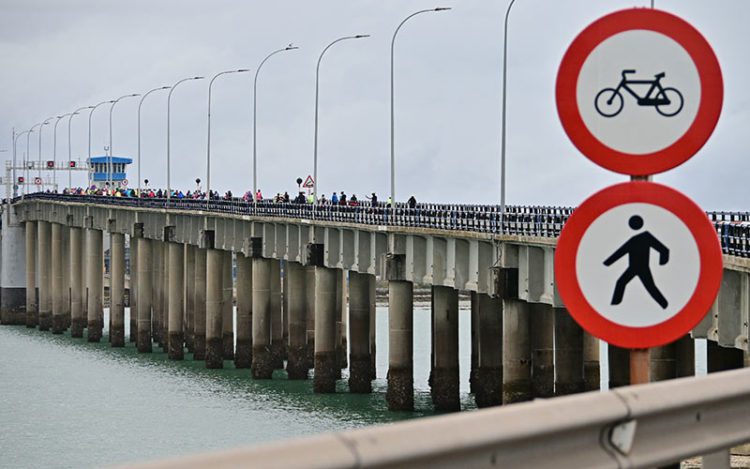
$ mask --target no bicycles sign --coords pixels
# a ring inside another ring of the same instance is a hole
[[[576,147],[589,159],[607,169],[629,175],[648,175],[662,172],[682,164],[700,150],[712,133],[720,116],[723,99],[723,81],[719,63],[710,45],[694,27],[672,14],[652,9],[628,9],[604,16],[587,27],[571,44],[560,65],[556,87],[557,108],[564,129]]]

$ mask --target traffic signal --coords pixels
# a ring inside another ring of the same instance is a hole
[[[49,169],[53,169],[55,166],[55,162],[50,160],[49,159],[46,163],[47,168]]]
[[[76,162],[74,161],[69,161],[69,168],[75,168],[76,166]]]

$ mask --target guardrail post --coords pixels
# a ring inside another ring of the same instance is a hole
[[[289,321],[289,344],[288,351],[287,372],[289,379],[307,379],[308,375],[306,340],[307,336],[305,291],[306,275],[305,268],[297,262],[290,261],[286,262],[286,274],[288,290],[286,291]]]
[[[555,315],[551,306],[539,303],[529,305],[530,323],[530,335],[532,354],[532,396],[545,398],[554,396],[555,377],[554,346]]]
[[[251,367],[252,361],[252,288],[253,284],[252,277],[252,259],[248,257],[242,252],[236,252],[237,274],[236,282],[237,294],[237,301],[236,324],[237,341],[234,360],[235,364],[235,368],[243,369]]]

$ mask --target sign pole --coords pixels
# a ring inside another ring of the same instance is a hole
[[[644,349],[630,349],[630,385],[642,384],[646,384],[650,382],[650,348]],[[630,177],[631,182],[636,181],[653,182],[653,175],[648,175],[642,176],[634,175]]]

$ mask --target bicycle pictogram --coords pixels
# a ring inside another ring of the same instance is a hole
[[[622,79],[616,88],[605,88],[598,92],[595,99],[595,107],[598,113],[604,117],[613,117],[619,114],[624,106],[623,89],[635,98],[638,106],[653,106],[660,115],[667,117],[672,117],[676,115],[682,110],[684,103],[683,95],[675,88],[662,86],[661,79],[665,77],[665,72],[657,73],[652,80],[640,80],[628,79],[627,75],[634,74],[636,70],[622,70]],[[647,92],[641,97],[629,85],[650,85]]]

